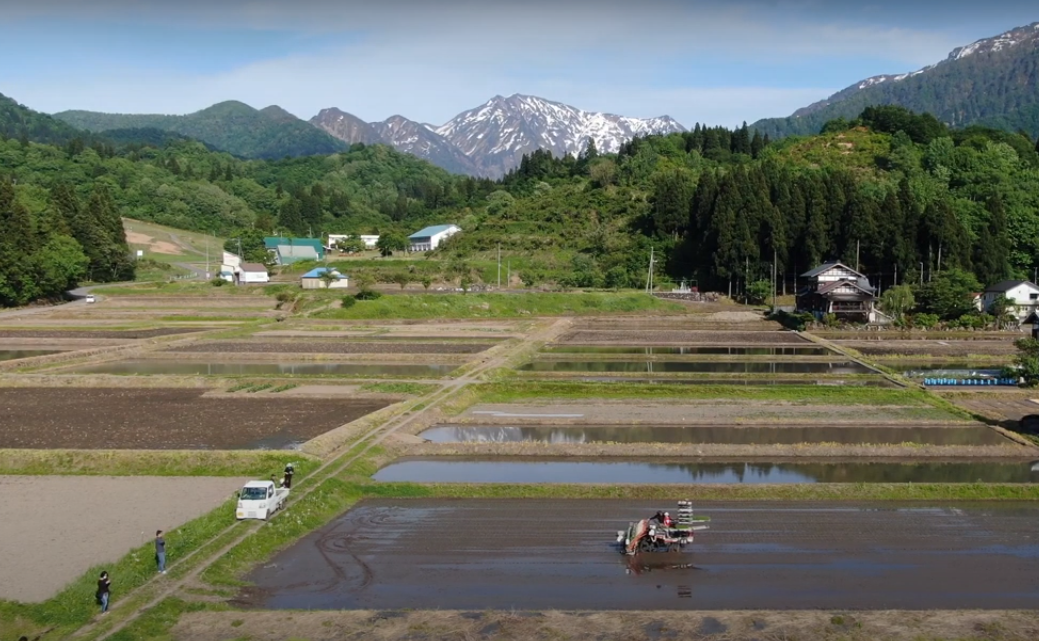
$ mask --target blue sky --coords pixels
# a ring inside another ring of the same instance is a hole
[[[585,109],[645,117],[668,114],[690,127],[696,121],[730,126],[764,117],[785,115],[870,75],[911,71],[943,59],[952,48],[1039,20],[1039,6],[1019,0],[989,2],[889,0],[737,0],[706,2],[691,0],[525,0],[384,0],[377,2],[294,0],[166,0],[40,0],[3,6],[0,15],[0,92],[42,112],[76,109],[131,113],[188,113],[227,99],[240,100],[259,108],[275,103],[304,119],[333,106],[373,121],[398,114],[437,125],[497,94],[530,93]]]

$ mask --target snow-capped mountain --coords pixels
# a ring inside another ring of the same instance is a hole
[[[1012,128],[1011,125],[1032,130],[1034,123],[1028,114],[1039,106],[1039,79],[1035,71],[1035,60],[1039,52],[1039,21],[952,50],[944,60],[912,72],[877,75],[855,83],[825,99],[797,110],[789,118],[773,118],[756,122],[752,127],[775,138],[785,135],[817,133],[824,122],[837,117],[854,118],[868,105],[900,105],[919,112],[926,111],[951,124],[959,126],[975,123]]]
[[[654,133],[669,133],[685,131],[684,127],[667,116],[651,119],[640,119],[585,111],[563,104],[536,97],[516,94],[507,98],[496,96],[479,107],[463,112],[435,131],[475,161],[484,176],[498,177],[518,165],[523,155],[538,149],[551,150],[554,155],[577,154],[584,150],[591,138],[599,151],[609,153],[616,152],[622,143],[636,136]]]
[[[459,149],[437,133],[431,126],[413,121],[399,115],[395,115],[383,121],[372,124],[373,129],[378,132],[383,142],[392,146],[400,151],[417,156],[454,173],[475,175],[479,173],[470,159]]]
[[[418,156],[453,172],[497,178],[519,165],[522,156],[538,149],[550,150],[555,155],[578,154],[586,148],[589,140],[594,140],[597,150],[607,153],[617,152],[621,144],[636,136],[686,131],[684,127],[668,116],[642,119],[585,111],[563,104],[536,97],[516,94],[507,98],[496,96],[481,106],[465,111],[439,127],[420,123],[398,116],[377,123],[365,123],[337,109],[326,109],[309,121],[334,137],[349,143],[373,141],[362,138],[368,130],[359,125],[366,124],[379,136],[379,140],[404,152]]]

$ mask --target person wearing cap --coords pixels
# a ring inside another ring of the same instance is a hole
[[[96,598],[101,607],[101,614],[107,614],[110,596],[110,587],[111,581],[107,571],[103,571],[100,575],[97,586]]]

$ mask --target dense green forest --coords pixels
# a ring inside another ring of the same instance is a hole
[[[1009,276],[1030,276],[1039,259],[1039,155],[1034,142],[1025,135],[977,127],[951,131],[935,118],[894,107],[867,108],[855,120],[831,120],[818,135],[772,141],[745,126],[734,130],[696,125],[691,132],[634,139],[615,154],[599,154],[593,146],[579,157],[554,158],[548,152],[534,152],[499,182],[454,175],[383,145],[356,145],[338,154],[275,160],[242,160],[191,140],[161,138],[144,145],[153,130],[129,131],[121,142],[84,142],[74,138],[59,146],[26,142],[24,135],[0,140],[0,176],[14,182],[15,199],[44,231],[59,210],[54,191],[62,184],[82,204],[103,192],[118,215],[240,239],[257,257],[259,240],[264,234],[379,233],[400,238],[427,224],[456,223],[465,230],[429,255],[411,259],[453,262],[491,259],[499,245],[512,270],[529,284],[548,282],[577,287],[630,287],[644,284],[651,247],[657,256],[657,283],[692,278],[701,289],[744,292],[748,284],[769,277],[774,259],[785,286],[792,287],[794,276],[824,260],[838,258],[856,264],[885,289],[897,283],[929,281],[944,273],[966,273],[985,283]],[[89,252],[93,279],[112,277],[125,268],[104,268],[101,256]],[[88,251],[90,241],[82,234],[72,236]]]
[[[258,110],[240,102],[226,101],[194,113],[182,116],[109,114],[84,111],[68,111],[55,114],[54,118],[80,130],[92,132],[110,139],[124,136],[118,132],[128,130],[150,130],[168,132],[197,140],[240,157],[252,159],[270,159],[291,156],[323,155],[345,150],[349,146],[276,106]]]

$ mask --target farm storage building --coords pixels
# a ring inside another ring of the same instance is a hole
[[[276,260],[279,265],[288,265],[302,261],[316,261],[320,259],[320,256],[312,246],[287,245],[279,245],[276,249]]]
[[[349,284],[348,276],[340,273],[337,270],[320,267],[312,270],[304,274],[301,278],[301,284],[303,289],[342,288],[347,288]],[[327,283],[323,277],[326,272],[331,273],[336,279]]]
[[[264,243],[265,247],[270,254],[277,259],[278,246],[303,247],[310,247],[317,255],[318,259],[323,259],[325,254],[325,248],[320,238],[273,237],[264,237]]]
[[[265,266],[261,264],[253,263],[242,263],[237,269],[239,284],[244,284],[269,283],[269,275]]]
[[[461,231],[457,225],[451,224],[445,224],[427,227],[409,236],[410,251],[419,252],[430,251],[436,249],[439,244],[448,238]]]

